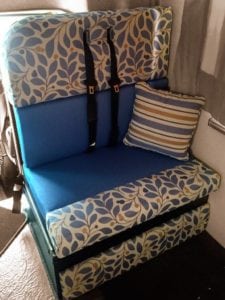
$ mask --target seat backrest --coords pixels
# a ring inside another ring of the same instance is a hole
[[[86,95],[79,95],[62,100],[55,101],[14,109],[15,113],[18,134],[23,162],[28,167],[32,167],[86,151],[88,144],[88,129],[86,107],[87,103],[87,99]],[[97,134],[96,147],[100,147],[108,145],[109,140],[111,119],[110,106],[110,90],[98,92],[97,95],[98,116],[97,129]],[[135,90],[134,85],[129,85],[121,88],[120,94],[119,111],[119,142],[122,140],[128,128],[132,113],[135,96]],[[157,88],[167,88],[167,79],[151,80],[151,85]]]
[[[118,74],[121,80],[121,86],[119,112],[120,142],[126,132],[132,111],[134,96],[134,83],[143,80],[158,80],[167,76],[169,46],[171,26],[171,8],[155,7],[157,8],[139,8],[127,10],[100,12],[93,12],[82,14],[73,14],[36,16],[22,20],[15,24],[8,34],[5,44],[5,54],[3,60],[4,86],[8,99],[14,107],[15,115],[23,161],[29,168],[58,159],[86,151],[88,145],[87,106],[85,79],[84,51],[82,41],[83,30],[89,30],[89,45],[93,55],[95,64],[95,74],[98,84],[97,91],[98,115],[97,136],[96,147],[108,145],[110,126],[110,94],[108,82],[110,78],[110,53],[106,40],[106,28],[111,27],[113,34],[113,42],[115,47],[118,65]]]

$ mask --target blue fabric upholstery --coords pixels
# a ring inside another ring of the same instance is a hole
[[[15,115],[23,161],[25,166],[29,167],[33,167],[84,152],[88,146],[88,136],[87,115],[86,111],[87,99],[86,95],[80,95],[65,99],[57,100],[35,105],[15,109]],[[97,135],[96,147],[101,147],[108,144],[111,122],[110,103],[111,95],[110,90],[97,93],[98,116]],[[130,85],[121,88],[120,95],[119,114],[120,142],[126,134],[131,117],[133,108],[133,104],[135,97],[135,92],[134,85]],[[153,87],[164,89],[168,85],[167,79],[154,80],[150,82]]]
[[[85,99],[81,99],[85,96],[80,96],[75,100],[72,98],[65,99],[62,101],[46,102],[45,104],[38,104],[34,106],[29,106],[15,110],[15,115],[17,126],[18,135],[20,143],[22,158],[24,165],[31,167],[78,153],[83,151],[87,148],[88,142],[87,144],[88,137],[86,111],[85,107],[86,103]]]
[[[97,194],[104,191],[133,181],[142,177],[157,173],[163,170],[177,166],[180,162],[176,159],[170,158],[160,154],[136,148],[128,147],[122,144],[114,147],[103,147],[95,150],[94,152],[82,154],[34,168],[35,169],[24,168],[25,177],[33,197],[44,220],[47,212],[51,211],[64,206]]]
[[[110,54],[107,44],[107,28],[113,28],[113,44],[117,55],[118,73],[122,86],[131,84],[138,81],[166,77],[168,73],[170,35],[172,23],[172,7],[159,7],[141,8],[114,11],[112,10],[79,14],[75,13],[55,15],[45,15],[23,19],[12,26],[4,40],[4,45],[1,52],[4,84],[8,93],[7,97],[15,107],[21,107],[58,99],[62,97],[68,97],[76,95],[86,94],[85,77],[86,79],[83,39],[83,32],[90,32],[89,46],[94,58],[94,65],[97,89],[101,91],[109,88],[110,68],[111,61]]]

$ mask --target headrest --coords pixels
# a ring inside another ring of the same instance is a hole
[[[32,16],[15,23],[8,33],[5,41],[3,62],[4,84],[9,101],[18,107],[29,105],[51,100],[68,97],[73,95],[86,93],[85,81],[86,77],[84,59],[83,36],[84,29],[89,31],[89,45],[94,59],[95,75],[98,84],[97,90],[103,90],[109,88],[110,70],[110,52],[106,34],[107,28],[111,27],[112,33],[112,40],[116,51],[118,75],[121,81],[121,85],[131,84],[141,80],[145,80],[162,78],[167,76],[172,13],[171,8],[157,7],[153,8],[141,8],[112,11],[100,11],[76,14]]]

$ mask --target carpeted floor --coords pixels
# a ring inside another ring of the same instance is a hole
[[[28,225],[27,224],[14,241],[0,258],[0,300],[52,300],[56,299],[53,294],[49,284],[48,279],[43,266]]]

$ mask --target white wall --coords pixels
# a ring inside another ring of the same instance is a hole
[[[149,6],[150,4],[154,5],[156,0],[119,0],[121,1],[113,0],[108,1],[104,0],[31,0],[16,0],[6,1],[0,0],[0,12],[7,11],[13,11],[21,9],[21,10],[26,9],[40,9],[53,8],[64,9],[69,11],[78,12],[82,12],[90,10],[103,10],[129,7],[130,8],[140,6]]]
[[[198,127],[193,141],[192,150],[195,156],[203,161],[218,172],[222,176],[222,180],[220,188],[217,192],[211,194],[210,199],[211,208],[211,212],[209,224],[207,229],[210,234],[215,239],[225,248],[225,179],[225,135],[212,128],[208,126],[208,121],[211,116],[208,112],[202,111]]]

